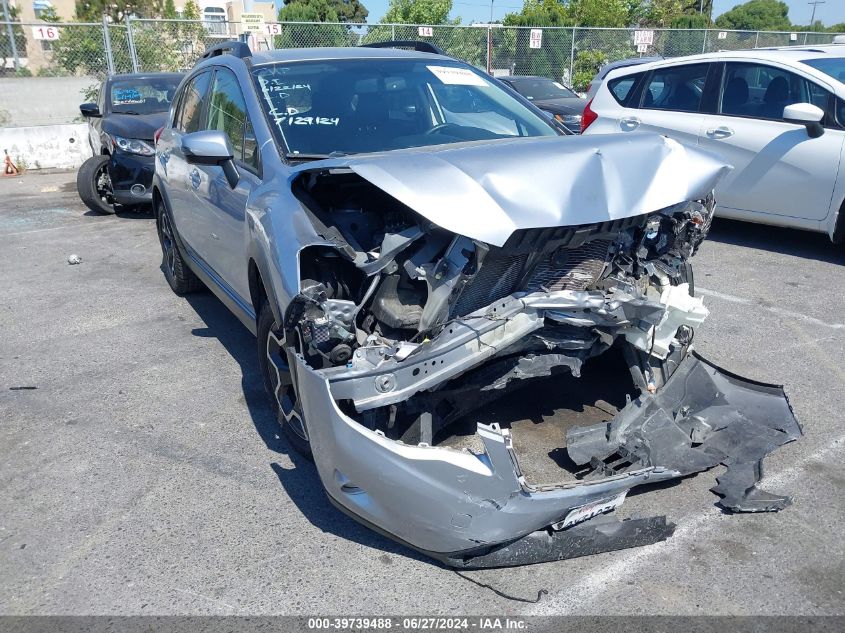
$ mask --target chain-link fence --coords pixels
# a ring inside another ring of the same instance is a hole
[[[551,77],[583,91],[601,64],[638,55],[671,57],[708,52],[778,46],[798,46],[831,44],[835,34],[814,32],[806,33],[702,30],[504,27],[500,25],[440,26],[392,24],[296,23],[267,24],[258,32],[249,34],[249,43],[253,50],[322,46],[353,46],[385,40],[426,40],[438,46],[448,54],[495,74],[530,74]],[[0,125],[34,125],[75,120],[79,101],[90,97],[106,74],[129,72],[181,71],[189,69],[209,45],[241,36],[247,31],[241,23],[179,20],[151,20],[129,19],[123,24],[94,23],[74,24],[0,22]]]

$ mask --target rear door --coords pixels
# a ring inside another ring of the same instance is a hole
[[[843,144],[843,132],[835,123],[832,113],[833,95],[828,88],[786,68],[762,62],[729,62],[725,66],[716,113],[706,116],[700,138],[700,145],[719,154],[735,168],[717,187],[717,199],[720,215],[743,218],[754,214],[757,220],[813,228],[828,215]],[[805,126],[784,122],[782,116],[784,107],[794,103],[812,103],[829,113],[825,122],[825,132],[820,138],[809,138]]]
[[[623,132],[653,132],[664,134],[686,144],[696,145],[705,116],[703,112],[705,88],[711,63],[696,63],[668,66],[652,70],[645,78],[645,83],[639,95],[639,107],[635,110],[627,108],[624,115],[618,119],[619,130]]]
[[[212,72],[206,69],[189,80],[185,85],[175,109],[173,124],[164,129],[158,143],[159,164],[158,171],[164,180],[167,197],[177,230],[182,240],[194,254],[204,259],[210,250],[207,237],[209,232],[203,226],[204,215],[199,212],[198,191],[201,184],[199,170],[193,165],[188,164],[181,149],[181,140],[184,135],[203,129],[208,94]]]
[[[228,68],[218,67],[215,71],[208,99],[208,106],[204,129],[222,131],[227,135],[234,151],[234,160],[240,176],[237,186],[231,189],[221,166],[196,165],[192,167],[198,171],[194,192],[198,202],[197,208],[205,234],[203,238],[210,246],[203,257],[224,284],[224,289],[245,301],[249,296],[244,231],[247,201],[251,191],[260,184],[259,173],[259,154],[253,129],[247,110],[243,93],[235,74]]]

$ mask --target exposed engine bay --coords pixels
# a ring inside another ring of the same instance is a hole
[[[731,511],[775,511],[787,506],[790,499],[757,490],[765,455],[802,434],[781,388],[735,377],[696,355],[690,343],[709,312],[695,293],[690,260],[708,234],[715,204],[709,188],[698,197],[646,212],[585,224],[509,230],[499,235],[485,227],[469,228],[474,237],[447,230],[442,213],[437,223],[411,206],[362,175],[366,170],[338,166],[302,170],[291,187],[321,241],[299,251],[299,290],[284,314],[284,347],[296,377],[279,400],[283,408],[303,410],[310,441],[330,445],[334,460],[314,452],[322,480],[335,504],[418,549],[457,567],[485,567],[539,562],[646,544],[667,538],[675,527],[663,517],[618,521],[609,516],[632,486],[675,478],[724,464],[728,469],[713,489]],[[509,429],[476,421],[479,449],[442,442],[455,422],[467,420],[486,405],[545,379],[550,389],[576,389],[587,361],[612,351],[623,356],[632,386],[621,406],[596,424],[576,425],[559,434],[544,451],[566,450],[572,470],[548,481],[532,481],[522,472]],[[395,509],[412,488],[420,515],[398,524]],[[354,453],[362,436],[375,439],[383,468]],[[323,428],[323,419],[332,419],[333,430]]]
[[[690,296],[691,269],[688,261],[706,235],[713,213],[713,198],[678,205],[647,215],[592,225],[516,231],[501,248],[441,230],[354,173],[310,173],[297,195],[343,246],[311,249],[301,256],[302,290],[287,313],[288,340],[295,340],[311,368],[350,376],[342,390],[344,403],[365,426],[398,440],[430,443],[439,430],[488,399],[502,396],[511,382],[564,370],[578,376],[585,360],[604,352],[621,336],[642,358],[633,366],[638,386],[653,393],[665,379],[660,368],[648,365],[648,357],[663,361],[674,348],[685,346],[707,313],[700,300]],[[450,339],[464,341],[455,359],[443,347]],[[467,358],[468,347],[477,347],[477,359]],[[361,379],[375,373],[379,376],[363,385]]]

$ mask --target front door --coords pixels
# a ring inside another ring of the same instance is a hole
[[[810,138],[804,126],[785,122],[782,118],[784,106],[796,103],[812,103],[826,110],[830,97],[829,90],[788,70],[760,63],[728,62],[725,68],[717,113],[706,116],[700,138],[700,145],[721,155],[734,168],[717,187],[717,203],[722,215],[743,217],[730,211],[758,214],[758,220],[765,221],[766,217],[793,218],[809,222],[808,228],[828,215],[843,146],[843,132],[830,126],[820,138]]]

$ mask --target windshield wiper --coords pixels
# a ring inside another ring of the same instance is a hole
[[[322,160],[332,158],[338,158],[348,156],[355,153],[353,152],[348,152],[334,151],[328,154],[318,153],[286,153],[285,158],[289,160]]]

